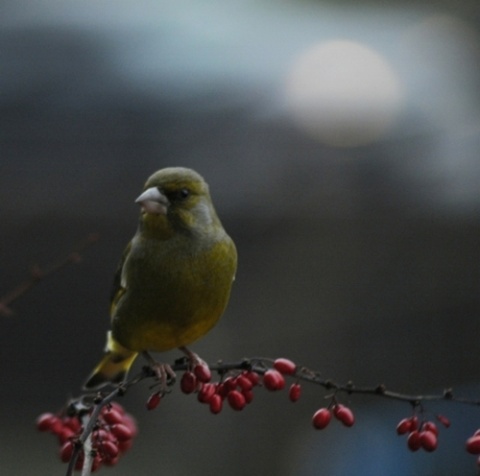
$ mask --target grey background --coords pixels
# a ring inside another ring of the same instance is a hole
[[[448,385],[465,395],[478,396],[479,277],[479,69],[478,2],[374,2],[364,3],[169,1],[50,2],[6,1],[0,2],[0,294],[17,284],[34,262],[41,266],[69,252],[74,244],[91,232],[99,232],[101,241],[86,252],[82,262],[43,282],[14,306],[15,316],[1,318],[0,474],[64,474],[53,437],[35,432],[33,421],[40,412],[58,410],[69,396],[79,394],[81,384],[100,356],[108,323],[108,297],[113,273],[124,246],[135,231],[138,211],[134,201],[149,174],[167,165],[190,166],[206,176],[217,210],[239,249],[239,267],[230,305],[220,324],[193,348],[207,361],[239,359],[247,355],[286,356],[341,382],[351,379],[362,385],[384,384],[401,392],[440,392]],[[453,420],[452,428],[441,432],[439,450],[433,454],[411,454],[394,430],[398,421],[411,413],[408,405],[353,396],[344,400],[356,412],[358,425],[348,430],[334,424],[322,433],[312,430],[309,417],[325,402],[323,390],[305,386],[303,398],[293,406],[285,396],[258,389],[253,403],[240,414],[226,408],[218,417],[177,389],[152,414],[143,410],[149,389],[137,387],[122,402],[139,420],[141,432],[133,448],[111,474],[226,475],[254,474],[277,475],[427,475],[476,474],[475,459],[464,452],[463,442],[480,424],[478,409],[451,405],[430,405],[428,418],[441,411]],[[341,37],[366,44],[383,54],[400,74],[409,91],[401,113],[390,132],[378,141],[362,147],[334,148],[309,137],[293,122],[281,98],[287,67],[309,44]],[[411,50],[400,47],[410,29],[435,15],[443,15],[453,27],[429,33]],[[171,361],[178,355],[174,352],[161,356]]]

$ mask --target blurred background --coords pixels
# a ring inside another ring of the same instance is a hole
[[[6,0],[0,1],[0,295],[19,283],[34,263],[42,266],[67,253],[90,232],[100,233],[100,242],[85,252],[83,261],[46,280],[15,304],[13,317],[1,316],[0,473],[5,476],[23,474],[62,475],[67,468],[58,461],[55,437],[35,432],[34,421],[39,412],[59,410],[68,397],[80,394],[80,386],[101,355],[108,326],[108,298],[113,274],[123,248],[135,231],[139,208],[134,203],[147,177],[162,166],[191,166],[206,177],[222,222],[238,245],[239,267],[230,305],[220,324],[193,348],[207,361],[236,360],[246,356],[286,356],[340,382],[385,386],[402,392],[439,393],[449,385],[465,396],[479,397],[480,275],[480,157],[480,5],[477,0],[336,2],[306,0],[202,1],[155,0],[78,2]],[[227,475],[429,475],[476,474],[475,458],[464,452],[464,440],[480,426],[480,412],[472,407],[432,404],[427,418],[440,411],[452,418],[452,428],[441,432],[439,449],[433,454],[412,454],[394,430],[398,420],[411,414],[409,405],[354,396],[343,401],[354,409],[358,423],[350,430],[333,424],[324,432],[313,431],[309,418],[324,402],[322,389],[306,387],[301,401],[291,405],[285,393],[271,394],[259,388],[252,404],[240,414],[226,408],[218,417],[177,389],[151,414],[143,409],[149,389],[137,387],[121,401],[138,419],[141,431],[133,448],[110,474]],[[173,352],[161,357],[171,362],[179,353]]]

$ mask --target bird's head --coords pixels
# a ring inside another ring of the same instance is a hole
[[[191,231],[204,231],[219,224],[210,196],[208,185],[198,173],[188,168],[176,167],[171,167],[159,170],[149,177],[142,193],[135,201],[141,205],[141,220],[146,227],[151,229],[155,228],[174,231],[179,229]]]

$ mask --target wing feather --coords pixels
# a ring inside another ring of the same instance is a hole
[[[130,242],[125,249],[116,270],[113,281],[110,296],[110,315],[113,316],[117,304],[120,299],[126,291],[126,283],[122,282],[123,270],[124,265],[132,247],[132,243]]]

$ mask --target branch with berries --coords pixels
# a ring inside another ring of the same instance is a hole
[[[408,449],[412,451],[424,450],[430,453],[438,448],[439,428],[449,428],[450,422],[445,415],[435,415],[435,421],[427,419],[425,409],[427,403],[446,401],[466,405],[480,406],[480,401],[456,396],[450,388],[438,394],[422,395],[408,395],[392,391],[381,385],[370,387],[358,387],[351,382],[341,385],[322,377],[320,373],[296,364],[288,359],[251,358],[231,363],[219,362],[209,365],[203,362],[193,367],[188,359],[183,358],[176,361],[171,367],[175,372],[180,373],[179,386],[182,393],[194,395],[200,403],[207,406],[212,414],[219,414],[226,406],[235,411],[241,411],[253,401],[256,389],[261,387],[272,392],[287,390],[290,401],[297,402],[301,397],[303,383],[317,385],[326,391],[325,399],[327,403],[313,413],[312,420],[313,429],[322,430],[328,427],[333,418],[348,428],[355,424],[355,416],[352,410],[342,403],[342,396],[369,395],[405,402],[411,407],[411,414],[399,422],[396,428],[397,435],[406,435]],[[138,431],[135,419],[115,400],[121,397],[133,386],[146,379],[153,379],[152,391],[146,402],[146,409],[151,411],[158,407],[164,397],[170,394],[176,383],[170,376],[166,383],[161,382],[151,365],[145,365],[138,374],[109,391],[86,394],[70,400],[58,414],[44,413],[37,418],[37,430],[54,434],[60,445],[59,455],[62,462],[68,463],[66,476],[72,476],[75,470],[82,470],[82,476],[87,476],[104,466],[114,466],[131,446]],[[480,429],[466,441],[466,450],[473,455],[480,455]],[[480,456],[476,464],[480,464]]]

